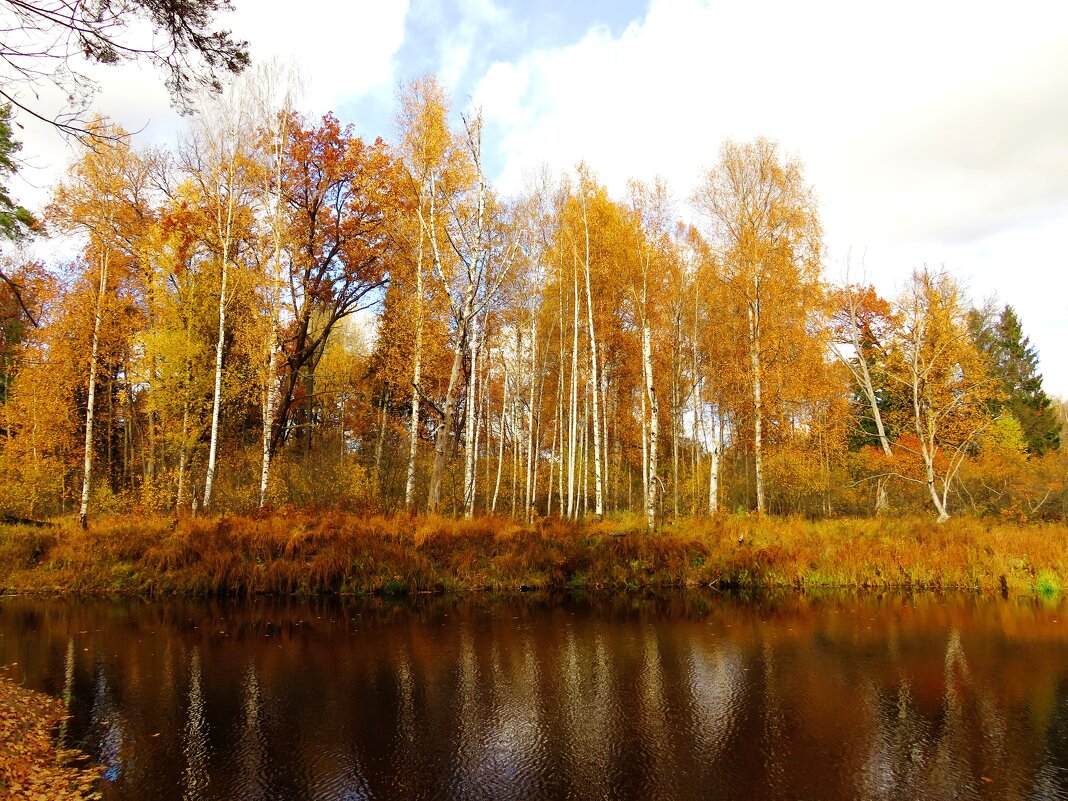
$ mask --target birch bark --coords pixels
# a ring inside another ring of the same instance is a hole
[[[88,506],[91,490],[93,432],[94,421],[97,367],[101,324],[108,277],[110,255],[105,247],[100,256],[100,264],[98,288],[94,318],[94,327],[90,358],[84,451],[84,468],[79,520],[83,530],[88,528]]]

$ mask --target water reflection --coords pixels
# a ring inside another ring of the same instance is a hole
[[[665,598],[433,600],[407,605],[329,601],[214,603],[67,602],[11,598],[0,601],[0,663],[17,663],[23,682],[62,697],[73,715],[64,731],[66,743],[84,743],[107,769],[104,796],[109,799],[627,798],[1068,798],[1068,640],[1057,609],[1022,602],[922,597],[813,598],[790,596],[773,601],[682,595]]]
[[[741,651],[736,647],[725,645],[705,649],[693,643],[689,648],[684,673],[690,700],[685,718],[690,723],[688,734],[694,741],[697,749],[710,762],[720,761],[737,725],[735,718],[745,691],[745,674]]]
[[[69,637],[64,662],[64,677],[63,690],[60,697],[64,706],[69,710],[73,697],[74,665],[74,639]],[[68,726],[69,718],[64,718],[60,723],[60,727],[58,735],[58,743],[61,748],[69,748],[71,744],[68,738]]]
[[[244,672],[241,684],[241,695],[242,717],[237,745],[237,756],[238,769],[235,774],[237,782],[234,793],[236,797],[257,801],[268,797],[265,779],[266,744],[263,715],[263,703],[255,663],[250,660]]]
[[[201,664],[199,648],[193,647],[190,656],[188,709],[183,741],[185,768],[183,776],[183,800],[188,801],[206,797],[209,782],[208,763],[208,724],[206,719],[201,679]]]

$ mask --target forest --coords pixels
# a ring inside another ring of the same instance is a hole
[[[157,517],[300,510],[510,517],[526,526],[548,518],[579,522],[628,515],[650,531],[675,518],[751,513],[819,518],[868,516],[987,516],[1003,521],[1063,521],[1068,513],[1068,462],[1060,440],[1066,405],[1043,392],[1037,356],[1012,305],[973,302],[951,272],[918,267],[897,297],[883,298],[867,283],[829,280],[816,194],[798,160],[771,141],[725,142],[695,169],[697,190],[679,198],[664,183],[632,181],[614,196],[587,164],[530,176],[524,191],[507,197],[490,185],[483,161],[483,126],[478,111],[458,113],[445,87],[429,76],[398,90],[393,133],[365,142],[330,114],[318,120],[298,113],[284,72],[246,73],[222,94],[204,96],[177,145],[138,149],[129,133],[99,117],[42,215],[4,214],[6,239],[55,243],[53,259],[30,258],[25,247],[5,247],[0,296],[0,514],[10,521],[116,513]],[[10,124],[4,123],[4,175],[12,174]]]

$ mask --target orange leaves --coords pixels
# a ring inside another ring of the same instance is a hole
[[[385,276],[385,250],[388,243],[383,226],[384,213],[393,201],[395,164],[386,145],[379,139],[369,146],[353,134],[351,125],[343,127],[333,115],[327,114],[318,126],[304,124],[295,118],[283,167],[283,192],[291,212],[289,238],[293,246],[292,261],[304,282],[304,291],[319,301],[331,302],[339,298],[345,309],[356,303],[370,288],[379,284]]]
[[[871,349],[881,349],[887,345],[900,318],[889,302],[877,294],[872,285],[852,285],[833,290],[830,297],[832,334],[837,342],[853,344],[856,339],[867,359]]]
[[[343,126],[330,113],[317,125],[309,124],[294,114],[286,125],[289,132],[281,159],[281,189],[285,215],[285,240],[290,323],[279,345],[286,354],[282,396],[276,417],[274,447],[279,444],[294,410],[294,397],[299,383],[313,373],[329,336],[342,319],[374,302],[373,292],[386,284],[388,257],[393,248],[386,222],[389,210],[396,201],[397,166],[387,146],[379,139],[369,146],[353,135],[352,126]]]
[[[84,767],[75,763],[86,757],[78,752],[57,750],[52,735],[53,728],[67,713],[58,700],[23,688],[0,674],[0,793],[6,799],[30,801],[71,801],[101,797],[94,789],[100,774],[100,769]]]

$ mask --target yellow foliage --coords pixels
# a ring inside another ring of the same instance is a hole
[[[981,457],[996,457],[1022,459],[1026,457],[1027,445],[1022,428],[1017,420],[1010,415],[1002,415],[993,421],[992,425],[978,436],[976,442]]]

